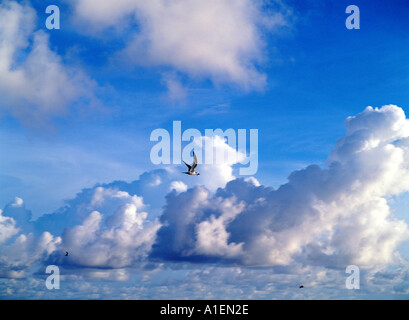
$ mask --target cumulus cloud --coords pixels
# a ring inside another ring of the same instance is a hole
[[[407,224],[393,217],[387,197],[409,190],[408,150],[409,122],[401,109],[395,106],[386,106],[380,109],[368,108],[359,115],[347,119],[347,134],[337,142],[337,146],[329,157],[327,170],[314,165],[292,173],[288,182],[276,190],[239,179],[229,182],[226,187],[213,194],[202,188],[196,187],[183,194],[168,196],[167,204],[161,219],[163,225],[158,234],[158,239],[153,251],[154,256],[164,255],[166,259],[203,260],[217,256],[222,260],[235,259],[246,265],[289,265],[296,262],[337,267],[344,267],[349,264],[356,264],[362,267],[399,262],[399,257],[396,251],[397,246],[409,236]],[[226,202],[234,216],[226,215]],[[205,250],[211,244],[214,248],[211,254]]]
[[[181,181],[173,181],[171,184],[170,189],[179,192],[183,192],[187,191],[188,187],[188,186]]]
[[[8,238],[21,232],[20,237],[29,239],[29,243],[34,243],[46,234],[59,236],[50,240],[56,246],[50,254],[34,254],[28,261],[35,261],[35,257],[44,263],[80,268],[104,268],[122,270],[129,267],[135,267],[135,264],[148,262],[147,257],[156,238],[157,232],[161,225],[157,218],[162,215],[162,210],[167,194],[187,193],[189,187],[198,183],[207,186],[202,189],[213,193],[218,187],[224,187],[227,182],[234,179],[231,166],[245,156],[234,150],[222,139],[217,136],[213,139],[216,154],[225,154],[226,159],[213,164],[200,166],[205,178],[193,180],[182,174],[182,170],[168,169],[160,169],[145,173],[137,180],[129,183],[120,181],[99,185],[81,192],[65,206],[53,213],[44,215],[35,221],[31,221],[31,212],[26,210],[23,199],[17,198],[5,207],[3,233]],[[227,237],[219,227],[226,222],[217,218],[210,225],[205,223],[200,226],[203,236],[197,251],[208,252],[216,244],[229,255],[229,250],[240,250],[239,246],[235,249],[233,245],[226,244]],[[128,276],[125,271],[113,274],[89,271],[86,276],[108,279],[124,279]],[[25,245],[27,255],[36,245]],[[218,236],[216,240],[207,239],[207,233]],[[65,257],[65,251],[69,251],[70,255]],[[4,270],[11,266],[4,264]],[[20,249],[22,256],[24,250]],[[227,222],[231,218],[226,217]]]
[[[75,6],[76,20],[91,26],[96,30],[102,30],[114,26],[118,29],[123,28],[125,21],[132,19],[137,22],[137,31],[128,42],[120,57],[135,65],[143,65],[169,67],[196,79],[207,78],[216,83],[225,83],[234,84],[247,90],[263,88],[266,82],[266,76],[258,70],[257,65],[264,57],[263,52],[265,44],[262,38],[262,28],[272,29],[287,24],[286,17],[287,11],[276,9],[275,13],[267,16],[261,9],[261,2],[249,0],[230,1],[226,0],[194,1],[189,0],[166,1],[162,0],[148,1],[134,0],[106,1],[102,4],[95,0],[77,0]],[[168,85],[172,91],[176,91],[179,97],[181,91],[178,83],[171,81]]]
[[[13,219],[20,230],[25,233],[29,233],[34,231],[34,227],[31,220],[32,216],[31,211],[27,210],[24,203],[23,199],[19,198],[20,197],[16,197],[13,201],[6,205],[3,212],[3,216],[9,217]]]
[[[0,256],[0,277],[11,278],[23,278],[27,276],[25,272],[37,263],[46,260],[51,253],[55,252],[61,239],[58,237],[54,237],[48,232],[44,232],[41,236],[35,237],[33,233],[25,234],[21,234],[11,243],[0,248],[1,255]]]
[[[49,230],[54,234],[60,234],[67,228],[73,227],[82,223],[87,216],[93,211],[97,211],[106,216],[110,215],[117,210],[130,195],[137,195],[143,197],[143,201],[149,211],[149,219],[153,220],[161,214],[162,208],[165,202],[165,195],[171,191],[171,185],[175,182],[176,173],[170,174],[169,170],[161,169],[143,173],[137,180],[131,182],[117,181],[105,184],[99,184],[91,188],[83,189],[74,199],[68,200],[65,206],[52,213],[43,215],[35,221],[36,229],[43,231]]]
[[[35,221],[36,230],[49,231],[60,235],[65,228],[74,226],[81,223],[94,209],[104,215],[109,214],[119,206],[124,196],[125,200],[129,195],[137,195],[142,197],[152,220],[162,215],[162,208],[165,204],[167,194],[173,190],[177,192],[184,192],[190,187],[197,185],[203,185],[212,192],[222,187],[235,178],[233,174],[233,166],[245,158],[244,154],[234,149],[218,136],[212,137],[203,137],[194,144],[194,148],[212,147],[216,160],[214,164],[200,164],[201,176],[191,177],[181,173],[187,169],[184,164],[177,167],[171,167],[149,171],[142,174],[139,179],[131,182],[117,181],[106,184],[98,184],[92,188],[84,189],[73,199],[67,201],[67,205],[50,214],[45,214]],[[113,192],[115,191],[115,196],[106,197]],[[194,160],[185,158],[189,163]]]
[[[90,101],[94,100],[93,94],[95,83],[79,69],[65,65],[59,55],[50,49],[48,35],[42,30],[35,31],[36,11],[27,4],[20,4],[14,1],[5,1],[0,6],[0,95],[4,102],[2,106],[26,124],[32,127],[41,126],[44,122],[54,116],[60,116],[67,112],[68,107],[83,100]]]
[[[0,244],[5,242],[7,240],[13,236],[18,233],[19,229],[16,226],[16,221],[12,218],[3,216],[1,209],[0,211]]]
[[[60,237],[55,237],[48,231],[42,232],[36,229],[34,224],[31,220],[31,212],[25,208],[24,202],[21,198],[17,197],[13,201],[6,206],[2,212],[0,209],[0,278],[23,278],[27,276],[27,272],[31,267],[39,262],[44,261],[56,250],[61,239]]]
[[[203,185],[211,191],[215,191],[219,188],[223,188],[227,183],[235,178],[233,171],[233,167],[246,159],[246,154],[237,150],[227,143],[229,142],[217,134],[212,137],[203,136],[193,141],[194,146],[200,165],[197,170],[200,171],[200,175],[196,177],[195,184]],[[192,163],[190,157],[185,162]],[[211,159],[207,159],[208,156]]]
[[[402,109],[391,105],[380,108],[368,107],[361,113],[346,120],[346,135],[339,140],[329,156],[325,169],[314,164],[290,174],[288,181],[277,189],[262,185],[254,178],[236,179],[230,170],[237,159],[228,163],[223,170],[227,175],[201,167],[202,174],[208,177],[201,181],[182,175],[180,171],[165,169],[144,173],[139,180],[130,183],[118,181],[84,190],[57,212],[32,222],[38,233],[24,232],[18,235],[17,217],[30,217],[19,198],[6,207],[0,218],[0,234],[3,239],[0,264],[3,276],[21,277],[30,264],[39,261],[77,268],[88,268],[90,277],[119,280],[128,279],[127,269],[150,263],[176,263],[181,261],[198,263],[229,264],[245,266],[268,266],[288,271],[296,266],[300,271],[315,268],[343,268],[351,264],[375,270],[404,262],[397,251],[398,245],[409,238],[409,230],[406,222],[395,217],[388,203],[390,197],[409,191],[409,122]],[[101,273],[92,267],[119,271]],[[211,183],[220,178],[217,187]],[[70,251],[70,257],[64,257],[65,251]],[[406,291],[403,287],[396,290]]]
[[[55,261],[62,265],[71,265],[85,267],[94,267],[117,268],[128,267],[138,262],[143,261],[153,242],[159,225],[157,221],[147,221],[147,214],[143,209],[144,205],[141,197],[136,196],[132,196],[123,191],[107,190],[100,187],[95,190],[91,205],[96,205],[95,201],[100,205],[104,202],[108,201],[112,199],[116,200],[120,199],[120,206],[115,209],[115,211],[106,216],[97,211],[92,211],[84,220],[80,225],[65,229],[62,235],[62,239],[60,253],[56,253],[50,260]],[[67,257],[63,256],[64,249],[72,254]]]

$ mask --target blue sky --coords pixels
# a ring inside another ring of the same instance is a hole
[[[64,230],[81,224],[90,212],[79,213],[84,205],[91,205],[96,185],[129,193],[123,201],[140,209],[133,196],[141,197],[146,205],[148,231],[135,237],[147,237],[156,217],[159,223],[175,221],[171,208],[188,207],[184,194],[191,192],[200,199],[201,194],[216,202],[215,191],[227,202],[229,194],[241,195],[240,183],[226,188],[226,181],[218,177],[203,177],[198,182],[174,175],[183,167],[153,165],[148,154],[154,144],[149,138],[152,131],[160,127],[171,131],[173,121],[181,120],[183,129],[194,128],[203,133],[205,129],[258,129],[258,171],[254,177],[262,187],[253,193],[275,202],[282,195],[305,206],[311,205],[303,196],[287,195],[285,188],[306,185],[315,190],[315,184],[302,175],[322,175],[306,167],[316,163],[324,171],[333,158],[345,162],[342,173],[354,172],[360,178],[372,164],[373,153],[358,161],[335,142],[344,137],[348,142],[355,130],[346,131],[345,120],[362,113],[357,121],[367,130],[374,130],[363,137],[386,137],[389,130],[364,122],[375,117],[363,112],[368,105],[377,108],[392,104],[407,112],[409,99],[409,36],[408,5],[404,0],[380,1],[238,1],[233,5],[223,0],[221,5],[196,1],[182,1],[166,8],[163,1],[158,1],[156,7],[129,0],[117,6],[108,1],[108,5],[97,10],[92,0],[68,1],[32,1],[1,1],[3,30],[12,23],[4,17],[13,15],[28,23],[0,33],[0,39],[5,40],[1,53],[13,48],[10,61],[0,54],[6,68],[0,80],[0,203],[4,215],[17,219],[10,210],[18,197],[35,220],[48,212],[57,227],[61,222],[55,213],[64,211],[66,224],[52,230],[53,223],[27,226],[27,234],[33,227],[37,238],[46,230],[54,236],[48,258],[22,263],[27,268],[25,281],[38,281],[38,287],[42,287],[41,268],[46,262],[60,263],[73,283],[80,278],[95,294],[75,291],[75,285],[58,293],[58,298],[122,297],[121,287],[143,287],[142,292],[128,292],[129,297],[167,297],[159,288],[164,288],[183,298],[197,284],[206,293],[206,276],[218,283],[228,283],[229,292],[209,292],[198,297],[324,298],[347,297],[352,294],[343,288],[345,271],[339,264],[314,254],[320,238],[299,240],[301,252],[311,250],[311,257],[305,260],[289,249],[273,262],[250,258],[257,249],[251,235],[256,230],[248,230],[248,239],[235,238],[235,230],[241,230],[240,220],[249,223],[245,212],[221,222],[229,224],[229,242],[216,253],[209,254],[204,246],[199,246],[202,256],[182,258],[176,249],[170,262],[157,249],[173,232],[157,225],[156,255],[143,251],[143,259],[115,266],[111,260],[102,265],[81,261],[61,262],[57,254],[61,244],[57,238],[62,235],[62,244],[70,242],[69,232]],[[386,259],[373,257],[361,261],[342,247],[343,261],[360,261],[365,267],[367,287],[356,295],[370,299],[378,288],[383,288],[384,298],[403,298],[408,292],[407,263],[393,263]],[[406,186],[398,190],[392,188],[378,197],[388,200],[391,209],[399,220],[408,223]],[[312,290],[305,296],[281,288],[290,282],[282,274],[309,277]],[[61,30],[45,29],[45,9],[48,4],[57,4],[61,12]],[[345,26],[346,6],[356,4],[360,10],[360,30],[348,30]],[[7,297],[7,288],[14,292],[13,298],[30,297],[30,293],[19,295],[21,282],[11,285],[7,275],[0,281],[0,297]],[[404,259],[409,253],[403,230],[402,238],[390,240],[394,248]],[[173,180],[182,181],[189,189],[176,196],[166,195]],[[110,207],[98,207],[103,222],[116,211],[116,202]],[[361,212],[367,203],[363,201],[357,205],[338,205],[338,209]],[[26,71],[25,82],[11,81],[13,69]],[[397,109],[382,109],[386,119],[402,117]],[[158,190],[149,190],[150,181],[159,175],[162,185]],[[239,251],[242,241],[245,258],[230,260],[233,250]],[[272,205],[260,210],[260,219],[270,219],[268,213],[276,207]],[[22,38],[22,45],[6,43],[12,33]],[[192,278],[194,285],[177,291],[177,285]],[[383,272],[394,274],[371,283],[369,279]],[[108,270],[100,279],[91,266]],[[108,191],[103,195],[113,201],[120,196]],[[205,227],[207,222],[199,219],[191,228]],[[102,226],[94,245],[106,237]],[[128,274],[127,280],[114,280],[121,271]],[[396,216],[387,217],[391,230],[402,228],[391,224]],[[262,278],[271,274],[271,284],[260,282]],[[208,211],[216,210],[224,218],[224,210],[209,206]],[[17,232],[4,245],[13,246]],[[341,201],[341,193],[334,192],[333,201]],[[294,269],[288,268],[289,260],[299,263]],[[220,191],[212,190],[211,183],[219,183]],[[275,271],[276,263],[281,264],[286,271]],[[269,189],[282,186],[286,186],[275,194]],[[286,244],[296,240],[286,237],[280,241]],[[405,132],[401,133],[392,139],[405,139]],[[7,263],[0,264],[0,268],[7,274]],[[52,297],[52,293],[44,289],[44,298]],[[240,178],[234,165],[234,178]],[[378,154],[380,164],[386,158]],[[99,294],[103,286],[108,294]],[[44,51],[34,51],[41,44]],[[288,184],[290,174],[296,178]],[[161,276],[153,282],[155,272]],[[297,175],[293,171],[306,169]],[[392,125],[385,120],[385,128]],[[390,183],[379,180],[379,185]],[[234,276],[229,277],[230,267]]]

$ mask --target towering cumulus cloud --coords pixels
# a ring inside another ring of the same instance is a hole
[[[129,183],[119,181],[84,190],[64,207],[54,213],[25,224],[22,217],[30,217],[21,199],[17,198],[0,214],[1,275],[7,277],[21,277],[33,262],[53,263],[77,268],[102,268],[112,270],[137,267],[149,262],[188,262],[253,266],[311,266],[343,268],[352,263],[364,268],[400,263],[401,259],[397,251],[398,245],[409,238],[407,222],[396,219],[388,203],[389,197],[409,191],[409,123],[402,109],[390,104],[379,109],[368,107],[361,113],[346,120],[346,134],[338,142],[328,158],[325,169],[315,164],[291,173],[287,182],[277,189],[260,185],[255,179],[229,178],[221,181],[218,189],[208,188],[206,179],[197,185],[176,170],[157,170],[143,174],[139,180]],[[207,170],[206,175],[217,174],[218,170]],[[66,250],[72,253],[69,257],[63,257]]]
[[[328,170],[313,165],[291,174],[288,182],[276,190],[262,186],[257,186],[240,179],[229,182],[226,187],[212,194],[201,187],[197,187],[177,196],[170,196],[162,218],[164,225],[158,232],[158,241],[154,246],[153,255],[185,260],[214,258],[234,260],[247,265],[288,265],[297,261],[307,264],[341,267],[354,263],[363,267],[394,262],[398,257],[395,251],[397,245],[408,237],[409,233],[405,222],[394,219],[387,202],[388,196],[409,190],[409,122],[405,117],[403,110],[395,106],[385,106],[380,109],[368,108],[358,116],[348,118],[346,122],[347,134],[340,140],[328,159]]]

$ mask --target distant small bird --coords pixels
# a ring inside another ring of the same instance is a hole
[[[201,173],[195,172],[195,168],[196,168],[198,163],[197,162],[197,158],[194,152],[193,153],[193,164],[191,166],[184,161],[183,161],[188,168],[188,172],[182,172],[189,175],[201,175],[199,174]]]
[[[68,256],[69,254],[67,251],[66,252],[65,256]]]
[[[298,288],[304,288],[304,286],[302,285]]]

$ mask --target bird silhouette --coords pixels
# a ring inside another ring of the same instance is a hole
[[[302,285],[298,288],[304,288],[304,286]]]
[[[200,173],[194,171],[197,166],[198,162],[197,163],[197,158],[194,152],[193,153],[193,164],[191,165],[188,164],[184,161],[183,161],[188,168],[188,171],[183,173],[190,175],[200,175]]]
[[[68,256],[69,254],[67,251],[66,252],[65,256]]]

